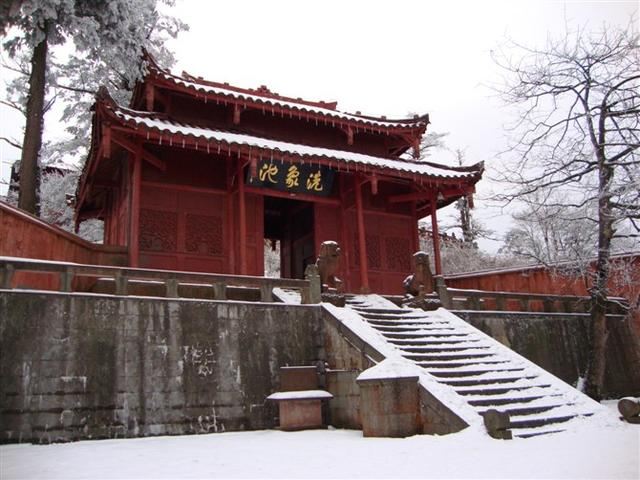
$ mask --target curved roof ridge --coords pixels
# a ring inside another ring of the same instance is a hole
[[[385,128],[422,128],[430,123],[428,114],[416,115],[410,118],[388,119],[384,116],[363,115],[359,112],[354,113],[344,112],[337,110],[337,102],[307,101],[299,98],[287,97],[272,92],[263,85],[257,89],[250,89],[232,86],[227,83],[211,82],[184,72],[182,76],[177,75],[159,66],[151,56],[147,54],[148,71],[174,84],[196,91],[200,91],[233,98],[237,100],[271,106],[283,107],[294,111],[319,114],[337,120],[349,121]]]

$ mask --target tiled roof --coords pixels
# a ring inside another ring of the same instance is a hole
[[[413,118],[399,119],[395,120],[341,112],[332,108],[334,104],[326,103],[327,109],[319,105],[325,102],[315,102],[297,101],[274,94],[262,94],[260,89],[251,91],[206,81],[187,75],[180,77],[164,70],[152,63],[150,67],[150,72],[167,82],[180,86],[192,91],[211,94],[229,99],[230,101],[251,103],[263,108],[282,108],[288,110],[296,115],[303,114],[316,114],[336,122],[352,122],[367,127],[413,129],[425,128],[429,122],[428,115],[417,116]],[[262,90],[267,90],[263,86]]]
[[[191,138],[195,141],[202,141],[202,148],[212,147],[216,149],[219,144],[231,146],[242,146],[296,156],[309,161],[329,160],[355,168],[360,166],[375,170],[388,170],[421,176],[444,179],[478,179],[482,172],[482,164],[471,167],[457,168],[444,166],[433,163],[413,162],[383,158],[354,152],[297,144],[216,129],[196,126],[174,121],[146,112],[139,112],[112,105],[113,113],[122,123],[134,128],[146,130],[147,135],[151,132],[167,136],[163,143],[179,146],[187,138]]]

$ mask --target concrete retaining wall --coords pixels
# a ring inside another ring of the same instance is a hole
[[[537,314],[510,312],[461,311],[455,313],[468,321],[473,325],[523,356],[570,384],[576,385],[579,377],[586,367],[588,355],[588,328],[590,320],[588,314]],[[640,395],[640,368],[634,367],[640,364],[640,345],[638,337],[629,319],[610,318],[608,322],[609,335],[608,339],[604,393],[609,398]]]
[[[278,367],[285,365],[310,365],[324,358],[320,307],[228,302],[169,300],[81,295],[43,294],[3,291],[0,296],[0,440],[7,442],[25,441],[38,442],[63,441],[85,438],[107,438],[270,428],[276,425],[276,408],[264,399],[278,388]]]

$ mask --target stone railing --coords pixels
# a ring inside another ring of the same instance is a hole
[[[216,300],[227,300],[227,287],[255,288],[260,290],[260,301],[273,302],[273,288],[282,288],[300,291],[302,303],[318,303],[320,296],[320,285],[318,276],[312,276],[307,280],[288,279],[189,272],[101,266],[8,257],[0,257],[0,289],[29,288],[29,280],[37,274],[58,277],[57,292],[86,291],[87,280],[112,280],[115,287],[114,294],[123,296],[132,295],[128,285],[133,281],[140,281],[164,285],[164,298],[179,298],[179,286],[209,286],[212,292],[211,297]],[[22,281],[16,282],[18,275]]]
[[[439,276],[436,280],[436,290],[444,307],[455,310],[498,311],[513,311],[559,313],[589,313],[591,306],[591,298],[586,296],[560,295],[488,291],[453,288],[448,288],[444,282],[443,277]],[[626,314],[628,310],[628,303],[626,299],[621,297],[609,297],[608,312],[612,314]]]

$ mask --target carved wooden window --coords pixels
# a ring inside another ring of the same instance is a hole
[[[218,216],[213,216],[193,214],[186,214],[186,251],[206,255],[221,255],[223,252],[223,237],[222,218]]]
[[[160,211],[148,209],[140,209],[140,228],[139,247],[144,250],[169,252],[176,251],[177,241],[177,214],[173,212]]]
[[[382,265],[381,258],[381,247],[380,236],[368,234],[365,237],[365,241],[368,267],[374,269],[380,269]],[[360,266],[360,258],[358,237],[356,235],[354,242],[355,264]]]
[[[411,248],[409,239],[401,237],[387,237],[385,240],[385,244],[386,262],[388,270],[404,272],[410,273],[411,269]]]

